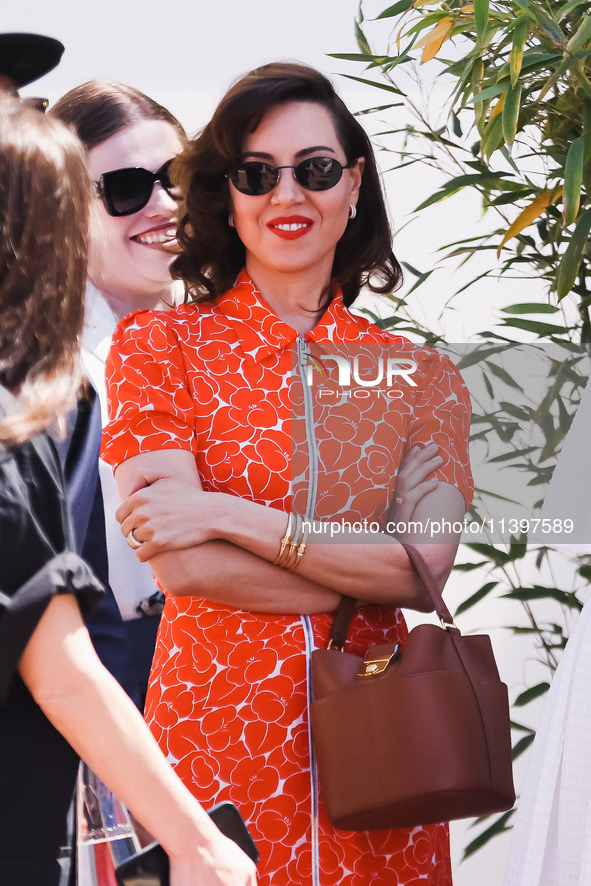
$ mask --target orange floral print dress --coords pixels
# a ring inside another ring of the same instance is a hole
[[[148,692],[146,718],[155,737],[179,776],[205,807],[226,799],[235,802],[241,811],[261,851],[259,874],[262,886],[382,886],[448,886],[451,882],[447,825],[361,833],[336,830],[328,822],[318,786],[308,725],[309,657],[313,647],[327,644],[332,615],[278,616],[238,610],[195,597],[167,597]],[[140,452],[181,448],[194,453],[204,490],[230,493],[287,512],[292,505],[292,405],[306,384],[295,385],[292,356],[298,335],[269,309],[244,271],[234,288],[215,302],[182,306],[170,312],[136,312],[119,325],[107,367],[111,420],[104,435],[103,457],[115,466]],[[345,422],[334,409],[324,409],[314,482],[314,517],[385,520],[395,485],[396,470],[407,447],[436,441],[445,460],[437,477],[458,487],[468,504],[472,494],[468,459],[469,399],[457,371],[448,360],[418,346],[412,351],[417,367],[415,386],[405,386],[403,398],[395,400],[385,420],[372,423],[359,403],[350,402]],[[401,341],[351,313],[337,294],[316,328],[304,338],[315,366],[328,367],[327,352],[354,342],[388,346]],[[371,643],[405,641],[406,627],[399,610],[370,605],[359,608],[350,631],[350,652],[363,653]]]

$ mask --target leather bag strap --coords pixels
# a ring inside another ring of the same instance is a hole
[[[419,576],[432,601],[435,612],[443,623],[450,626],[454,624],[453,618],[448,608],[443,599],[441,592],[435,582],[430,569],[418,548],[409,544],[401,543],[414,568]]]
[[[421,580],[431,599],[435,611],[444,625],[454,626],[453,617],[444,601],[441,593],[435,583],[429,567],[418,549],[413,545],[401,543],[408,557]],[[343,594],[336,611],[331,633],[329,646],[343,649],[345,645],[349,628],[356,608],[356,599]]]
[[[345,645],[349,628],[356,608],[356,599],[346,595],[342,595],[334,619],[330,637],[329,648],[337,648],[342,650]]]

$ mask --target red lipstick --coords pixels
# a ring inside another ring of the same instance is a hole
[[[279,217],[274,218],[267,223],[267,227],[275,234],[283,239],[291,240],[300,238],[309,232],[312,228],[314,222],[310,218],[297,215],[291,215],[293,216]]]

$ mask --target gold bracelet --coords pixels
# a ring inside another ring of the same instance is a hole
[[[281,566],[286,558],[286,551],[291,550],[292,536],[292,515],[291,512],[288,516],[288,520],[285,533],[280,542],[280,547],[277,555],[273,563],[273,565]]]
[[[302,539],[302,534],[303,522],[301,516],[297,515],[293,515],[295,524],[288,552],[283,560],[280,564],[285,570],[292,570],[297,560],[297,551]]]
[[[298,566],[305,552],[307,544],[308,533],[308,529],[304,521],[302,527],[302,537],[296,551],[296,556],[295,561],[290,568],[291,571],[294,571]]]
[[[308,527],[303,519],[295,514],[295,526],[289,548],[285,556],[279,565],[283,568],[289,571],[293,571],[298,567],[299,563],[305,552],[308,535]]]

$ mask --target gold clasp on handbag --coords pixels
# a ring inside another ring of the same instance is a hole
[[[390,664],[398,658],[400,654],[400,646],[397,642],[392,651],[386,654],[378,651],[384,647],[376,647],[376,653],[372,655],[370,650],[369,656],[364,662],[357,675],[359,677],[371,677],[376,676],[384,672]]]

